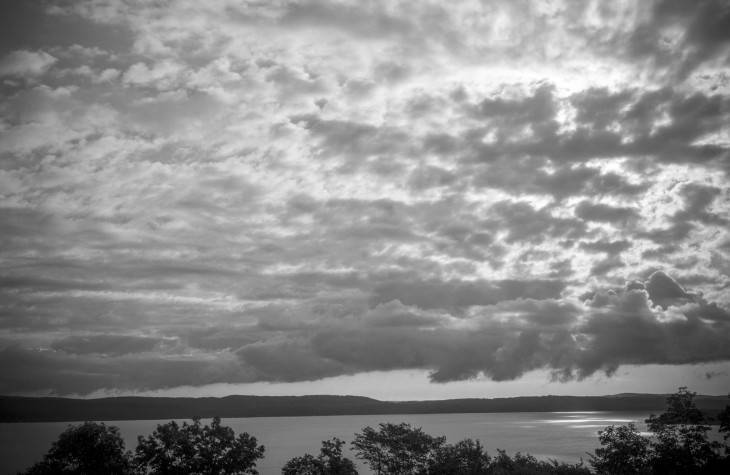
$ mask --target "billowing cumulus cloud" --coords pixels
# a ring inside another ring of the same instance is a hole
[[[78,394],[147,391],[223,383],[294,382],[388,370],[418,370],[440,384],[467,379],[509,381],[537,371],[553,381],[587,381],[639,365],[696,365],[718,387],[729,379],[709,365],[729,360],[730,254],[728,223],[730,156],[730,43],[727,1],[511,2],[378,2],[334,1],[153,3],[87,0],[71,3],[2,5],[5,41],[0,50],[0,352],[0,392],[7,394]]]

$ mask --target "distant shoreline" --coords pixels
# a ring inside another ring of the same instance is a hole
[[[206,418],[218,416],[223,418],[318,416],[420,414],[534,412],[617,411],[638,411],[661,413],[666,409],[666,395],[652,394],[621,394],[610,396],[548,396],[478,399],[462,399],[394,402],[354,396],[239,396],[188,398],[152,397],[115,397],[95,399],[75,399],[67,398],[0,396],[0,423],[19,422],[55,422],[189,419],[195,416]],[[711,418],[721,411],[730,401],[727,396],[698,396],[694,399],[698,408]]]

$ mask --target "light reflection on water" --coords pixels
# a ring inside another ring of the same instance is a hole
[[[630,422],[638,422],[634,419],[619,419],[597,418],[586,418],[582,419],[551,419],[540,421],[544,423],[561,424],[568,424],[590,422],[601,422],[606,424],[604,425],[619,424],[627,424]]]
[[[625,425],[631,422],[638,424],[642,424],[646,416],[642,413],[640,417],[616,417],[617,413],[594,411],[561,411],[549,413],[559,416],[556,418],[545,419],[540,422],[548,424],[560,424],[572,429],[596,428],[601,429],[611,425]]]
[[[623,418],[611,417],[612,413],[603,413],[596,411],[587,411],[585,412],[556,412],[550,413],[562,416],[558,418],[545,419],[540,422],[547,424],[558,424],[570,429],[589,429],[602,430],[606,427],[612,425],[625,425],[631,422],[638,424],[643,424],[643,420],[646,418],[642,413],[642,418]],[[596,417],[586,417],[587,415]],[[600,417],[601,413],[605,416]]]

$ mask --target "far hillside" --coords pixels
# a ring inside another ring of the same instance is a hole
[[[600,397],[554,396],[393,402],[355,396],[238,396],[194,398],[120,397],[93,399],[47,398],[0,396],[0,422],[55,422],[178,419],[190,419],[195,416],[205,418],[282,417],[336,415],[409,414],[582,411],[628,411],[661,412],[665,407],[667,395],[647,394],[620,394]],[[697,395],[696,406],[709,417],[715,417],[728,403],[727,396],[707,396]]]

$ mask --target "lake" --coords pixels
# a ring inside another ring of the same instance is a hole
[[[645,430],[644,420],[649,414],[642,412],[538,412],[534,413],[490,413],[456,414],[332,416],[237,418],[223,419],[223,424],[232,427],[236,433],[248,432],[266,447],[265,458],[257,463],[260,475],[278,475],[286,462],[292,458],[307,453],[318,455],[322,440],[338,437],[348,443],[352,441],[356,432],[369,425],[376,428],[379,423],[389,422],[394,423],[406,422],[434,436],[446,435],[448,443],[454,443],[466,438],[479,439],[490,455],[496,454],[496,448],[504,449],[511,457],[518,451],[531,454],[540,459],[555,459],[568,462],[577,462],[599,446],[597,432],[608,425],[623,425],[633,421],[641,431]],[[0,474],[14,474],[19,470],[24,470],[42,457],[69,423],[0,423]],[[108,421],[107,425],[114,425],[120,428],[128,450],[134,450],[137,444],[137,435],[150,435],[157,425],[169,421],[144,420],[140,421]],[[370,473],[357,460],[361,474]],[[353,452],[348,456],[355,460]]]

